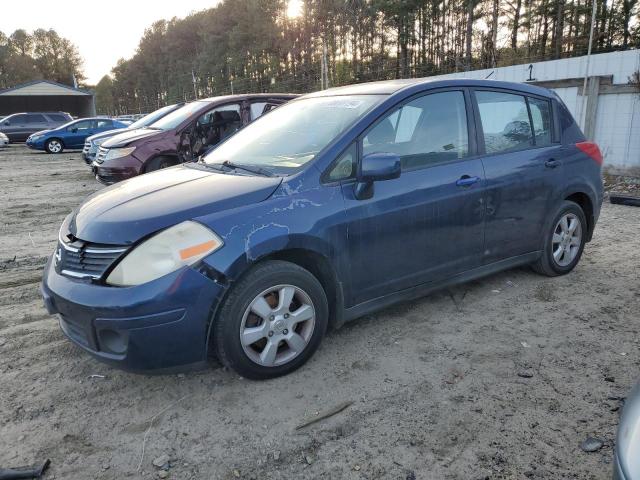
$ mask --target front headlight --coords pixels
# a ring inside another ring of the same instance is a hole
[[[106,283],[118,286],[128,286],[139,285],[156,279],[177,270],[181,267],[191,265],[223,246],[222,240],[213,232],[199,223],[192,221],[186,221],[158,233],[136,247],[122,259],[108,277]]]
[[[136,147],[128,147],[124,148],[115,148],[109,149],[106,155],[104,160],[109,160],[123,157],[129,155],[134,151]]]
[[[37,141],[41,139],[42,137],[43,139],[43,135],[34,135],[36,136],[31,136],[30,139],[32,141]]]
[[[99,146],[107,140],[109,138],[105,138],[101,139],[98,139],[94,140],[91,142],[93,146]]]

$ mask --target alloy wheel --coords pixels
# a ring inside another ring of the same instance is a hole
[[[556,264],[562,267],[570,265],[579,253],[582,241],[582,226],[579,218],[574,213],[565,213],[559,220],[554,229],[552,239],[552,250],[553,258]]]
[[[253,299],[245,311],[242,320],[240,330],[240,339],[242,347],[245,353],[253,362],[262,366],[271,367],[286,364],[298,356],[307,346],[312,337],[315,325],[316,315],[314,307],[309,295],[300,288],[292,285],[277,285],[262,292]]]
[[[62,150],[62,146],[59,141],[55,140],[53,140],[49,142],[49,150],[53,153],[58,153]]]

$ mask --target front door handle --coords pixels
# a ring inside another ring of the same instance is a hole
[[[480,180],[480,177],[476,176],[463,175],[461,178],[456,181],[456,185],[460,187],[468,187],[476,183]]]
[[[545,162],[545,167],[550,168],[555,168],[559,166],[560,166],[560,161],[555,159],[550,159]]]

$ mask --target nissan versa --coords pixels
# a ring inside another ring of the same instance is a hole
[[[576,266],[598,218],[603,195],[601,175],[602,157],[596,144],[587,141],[557,95],[545,89],[523,84],[472,80],[412,81],[371,83],[322,91],[293,100],[250,124],[196,162],[173,167],[118,184],[92,195],[65,219],[60,230],[59,243],[46,268],[41,289],[48,312],[58,314],[62,331],[74,342],[99,359],[130,370],[164,369],[205,361],[210,352],[245,377],[260,379],[283,375],[301,366],[316,351],[327,329],[399,301],[519,265],[532,265],[536,271],[549,276],[565,275]]]

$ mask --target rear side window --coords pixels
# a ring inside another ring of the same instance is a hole
[[[37,114],[29,114],[27,115],[26,116],[26,122],[29,123],[42,123],[46,122],[46,120],[43,115]]]
[[[47,114],[47,115],[52,121],[57,122],[67,122],[69,119],[63,115],[59,114]]]
[[[482,126],[486,153],[496,153],[516,151],[531,148],[533,141],[526,100],[524,96],[499,92],[485,91],[476,91],[475,95],[477,100]]]
[[[102,119],[97,121],[97,128],[107,128],[112,127],[113,123],[111,120],[108,120]]]
[[[363,140],[363,154],[382,152],[394,153],[400,156],[403,169],[413,169],[425,167],[434,164],[463,158],[468,155],[468,135],[466,109],[463,91],[450,91],[425,95],[410,102],[383,118],[369,132]]]
[[[536,146],[547,146],[551,145],[552,141],[551,109],[549,101],[530,97],[528,98],[533,126],[534,138]]]

